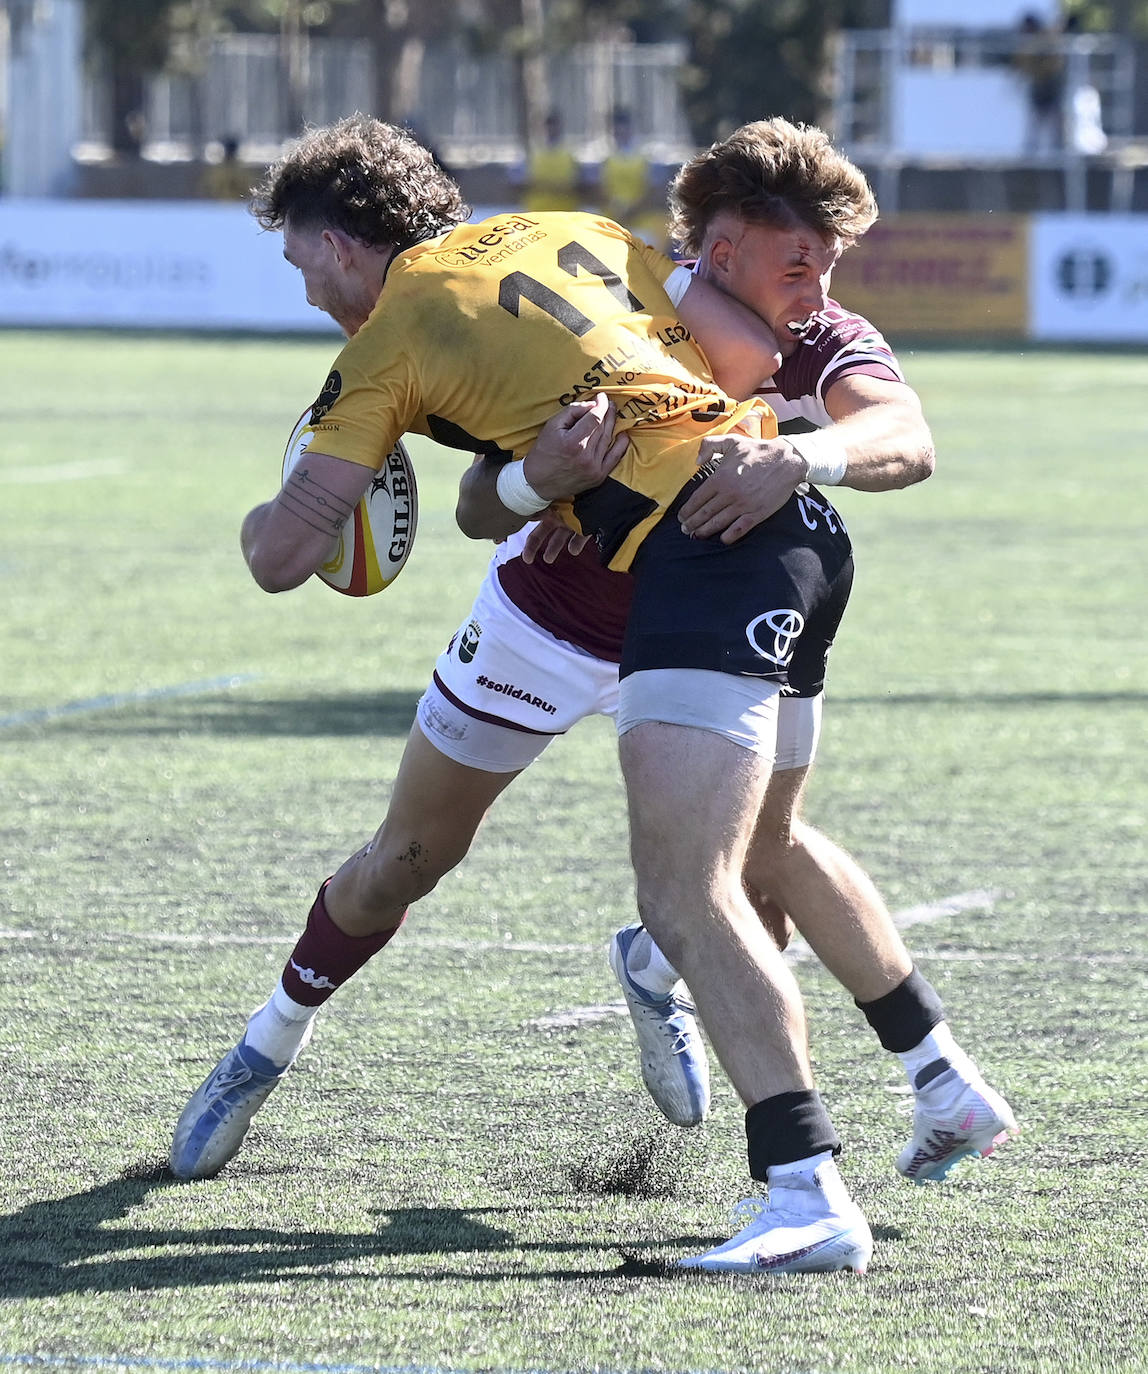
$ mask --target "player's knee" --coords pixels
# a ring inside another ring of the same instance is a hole
[[[752,886],[747,880],[745,884],[746,894],[763,928],[780,952],[787,948],[796,932],[794,924],[783,908],[766,893]]]
[[[771,878],[801,846],[798,823],[787,820],[775,826],[759,824],[746,857],[743,872],[744,881],[749,890],[767,894],[771,889]]]
[[[704,950],[720,924],[736,925],[745,915],[745,901],[737,875],[731,872],[691,870],[688,878],[672,878],[664,872],[638,877],[636,883],[636,904],[643,923],[671,964],[683,971],[690,966],[695,952]]]

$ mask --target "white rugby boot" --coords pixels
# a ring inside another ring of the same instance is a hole
[[[863,1275],[874,1248],[870,1229],[858,1206],[851,1200],[832,1160],[807,1173],[789,1173],[769,1182],[768,1198],[746,1198],[734,1208],[734,1219],[749,1219],[747,1225],[728,1241],[703,1254],[678,1261],[681,1268],[720,1272],[759,1274],[821,1273],[847,1269]]]
[[[609,962],[624,994],[639,1043],[642,1076],[649,1093],[665,1117],[675,1125],[688,1128],[700,1124],[709,1112],[710,1090],[708,1061],[695,1016],[695,1009],[682,982],[666,997],[658,998],[645,991],[632,981],[626,966],[627,951],[642,927],[634,924],[615,933],[609,948]]]
[[[916,1075],[913,1135],[897,1159],[896,1169],[917,1184],[943,1180],[955,1164],[970,1156],[986,1156],[1019,1131],[1014,1115],[1005,1099],[986,1084],[969,1060],[961,1071],[942,1058],[925,1067]]]
[[[214,1177],[239,1151],[254,1115],[286,1074],[298,1053],[310,1038],[314,1022],[309,1022],[301,1044],[289,1064],[280,1066],[251,1048],[244,1039],[227,1053],[189,1099],[175,1127],[168,1165],[173,1175],[180,1180],[196,1180]]]

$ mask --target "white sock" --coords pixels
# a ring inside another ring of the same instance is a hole
[[[280,981],[269,1000],[254,1012],[248,1022],[244,1038],[250,1047],[280,1067],[290,1064],[306,1039],[312,1020],[321,1008],[302,1004],[289,997]]]
[[[916,1090],[916,1079],[921,1070],[939,1059],[945,1059],[964,1076],[974,1071],[968,1056],[958,1046],[947,1023],[942,1021],[932,1028],[929,1034],[914,1048],[897,1054],[904,1066],[911,1086]]]
[[[827,1163],[832,1164],[834,1173],[836,1173],[836,1167],[832,1151],[824,1151],[807,1158],[780,1165],[772,1165],[767,1168],[768,1181],[773,1182],[780,1178],[794,1174],[803,1174],[811,1176],[818,1167]]]
[[[681,979],[679,972],[670,964],[646,930],[642,928],[632,941],[626,958],[626,970],[632,981],[643,991],[654,997],[660,998],[669,996]]]
[[[826,1151],[804,1159],[785,1164],[769,1166],[766,1171],[771,1208],[778,1205],[783,1210],[810,1217],[822,1216],[829,1212],[842,1212],[852,1205],[847,1188],[838,1171],[832,1152]]]

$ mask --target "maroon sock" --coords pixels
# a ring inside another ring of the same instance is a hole
[[[405,911],[398,925],[381,933],[360,937],[348,936],[336,926],[327,911],[324,899],[327,882],[323,883],[309,913],[305,930],[294,948],[282,974],[283,987],[288,996],[302,1005],[319,1006],[388,943],[405,919]]]

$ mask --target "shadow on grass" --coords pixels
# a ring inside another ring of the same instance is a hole
[[[376,693],[355,693],[312,695],[299,698],[265,698],[236,694],[129,704],[110,710],[65,717],[19,728],[24,731],[74,732],[87,737],[99,736],[204,735],[265,737],[374,736],[405,737],[411,728],[419,693],[404,691],[380,691]]]
[[[947,705],[974,707],[982,706],[1026,708],[1045,705],[1060,706],[1068,704],[1083,707],[1138,705],[1148,700],[1148,693],[1137,690],[1090,692],[1086,691],[970,692],[929,691],[868,694],[833,693],[833,706],[886,706],[893,707]]]
[[[377,693],[320,694],[293,698],[267,698],[231,693],[210,696],[127,703],[111,709],[65,715],[8,727],[4,737],[48,732],[77,734],[86,737],[143,737],[173,735],[272,738],[344,737],[359,736],[405,738],[411,727],[419,694],[415,691],[381,691]],[[1113,707],[1142,705],[1148,698],[1148,692],[1131,690],[1092,692],[1001,692],[979,693],[940,691],[833,695],[834,708],[984,707],[1027,709],[1043,706]]]
[[[166,1229],[118,1225],[156,1189],[210,1187],[177,1183],[163,1166],[138,1166],[120,1178],[61,1199],[34,1203],[0,1218],[0,1291],[8,1298],[150,1290],[326,1277],[468,1281],[563,1279],[588,1280],[673,1272],[665,1261],[637,1261],[634,1251],[670,1244],[688,1249],[713,1244],[712,1237],[689,1236],[628,1245],[618,1267],[587,1269],[526,1269],[520,1261],[494,1269],[468,1266],[461,1256],[532,1252],[572,1255],[609,1249],[607,1244],[579,1241],[521,1242],[503,1222],[518,1211],[514,1208],[381,1208],[379,1229],[369,1234],[320,1230],[225,1227]],[[355,1262],[406,1256],[440,1257],[443,1263],[400,1272]],[[210,1196],[203,1195],[204,1212],[212,1206]]]
[[[1123,691],[892,691],[863,695],[852,692],[834,692],[834,706],[977,706],[1092,706],[1136,706],[1148,700],[1148,691]]]

